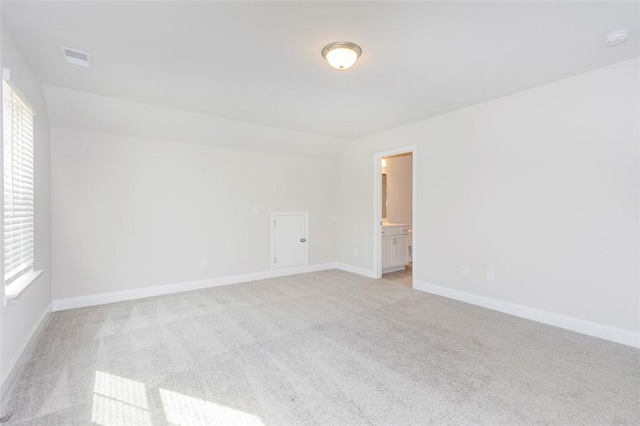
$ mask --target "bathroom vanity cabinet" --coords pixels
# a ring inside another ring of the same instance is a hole
[[[392,272],[405,269],[409,261],[409,224],[390,224],[382,226],[382,273]]]

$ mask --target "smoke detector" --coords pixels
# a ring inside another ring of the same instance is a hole
[[[630,29],[623,29],[621,30],[615,31],[609,34],[605,38],[605,42],[604,42],[606,46],[616,46],[626,41],[630,38]]]
[[[61,47],[61,49],[64,61],[67,63],[80,66],[87,68],[92,68],[91,55],[87,53],[65,47]]]

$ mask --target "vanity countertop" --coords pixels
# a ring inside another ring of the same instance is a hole
[[[383,221],[382,227],[396,227],[405,226],[410,227],[411,225],[407,223],[384,223]]]

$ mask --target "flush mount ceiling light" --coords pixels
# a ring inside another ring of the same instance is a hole
[[[357,59],[362,53],[362,49],[354,43],[343,41],[332,43],[324,47],[322,51],[322,55],[333,68],[339,70],[345,70],[353,66]]]
[[[615,46],[620,44],[628,40],[630,36],[630,29],[623,29],[621,30],[615,31],[607,35],[605,39],[605,46]]]

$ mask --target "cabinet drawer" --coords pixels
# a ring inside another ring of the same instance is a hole
[[[382,236],[408,235],[409,226],[405,225],[401,226],[397,225],[397,226],[393,225],[395,226],[383,226],[382,229]]]

